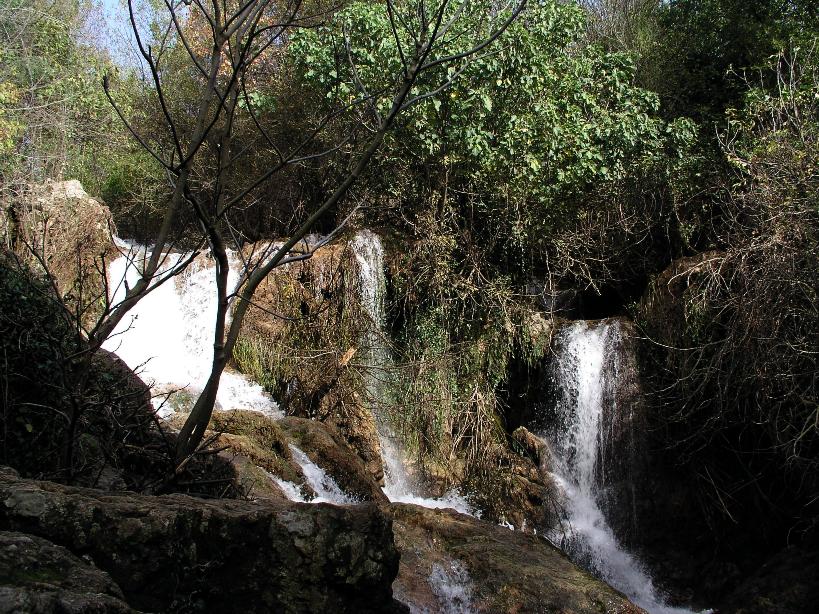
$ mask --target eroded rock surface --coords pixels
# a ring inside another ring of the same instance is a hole
[[[368,318],[362,306],[354,256],[347,242],[339,241],[322,248],[309,259],[289,264],[276,270],[261,283],[254,296],[254,303],[243,322],[236,360],[241,369],[271,390],[287,414],[317,419],[333,427],[363,461],[368,471],[377,482],[383,482],[383,468],[376,424],[364,398],[365,392],[359,369],[353,367],[365,353],[359,345],[367,329]],[[260,243],[246,248],[246,252],[264,250],[266,246]]]
[[[8,211],[8,219],[14,222],[7,224],[8,241],[22,259],[36,270],[45,265],[53,278],[61,299],[73,309],[79,309],[85,320],[91,321],[99,311],[105,289],[104,278],[99,272],[105,262],[117,254],[113,240],[114,224],[108,207],[100,200],[89,196],[77,180],[59,182],[50,181],[37,185],[32,185],[22,198]]]
[[[495,613],[504,612],[642,614],[643,610],[629,602],[626,597],[574,565],[564,554],[540,537],[506,529],[448,510],[432,510],[412,505],[394,504],[392,510],[396,543],[401,553],[400,570],[394,586],[396,598],[410,605],[411,611],[420,612],[461,611]],[[451,605],[465,609],[446,610]]]
[[[375,505],[339,506],[302,504],[271,500],[262,502],[221,500],[208,501],[181,495],[155,497],[68,487],[52,483],[20,479],[12,470],[0,469],[0,530],[20,532],[48,540],[78,556],[90,558],[96,568],[107,573],[120,588],[129,606],[144,611],[172,611],[186,608],[225,612],[390,612],[395,608],[390,587],[398,567],[398,555],[392,540],[391,521]]]
[[[345,442],[342,436],[333,427],[314,420],[292,417],[288,417],[279,421],[279,425],[290,438],[317,464],[328,472],[344,491],[360,500],[386,503],[388,500],[377,483],[367,469],[363,461]]]
[[[44,539],[18,532],[0,531],[0,613],[13,613],[46,614],[54,612],[69,613],[124,613],[133,611],[123,600],[122,592],[107,574],[75,556],[71,552]]]

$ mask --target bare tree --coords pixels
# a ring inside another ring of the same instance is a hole
[[[291,32],[320,23],[322,10],[298,0],[234,0],[164,0],[168,20],[157,49],[143,40],[132,1],[127,2],[134,34],[163,119],[164,148],[146,138],[118,106],[107,77],[104,83],[105,93],[135,139],[167,172],[173,187],[152,251],[140,262],[140,277],[116,304],[111,303],[89,334],[92,348],[99,348],[138,301],[180,272],[191,262],[196,252],[172,262],[170,254],[176,243],[175,224],[183,209],[192,212],[200,228],[200,243],[214,256],[218,298],[211,373],[179,435],[176,456],[181,467],[200,445],[213,411],[221,375],[232,355],[243,321],[258,286],[273,269],[287,263],[308,258],[337,234],[346,221],[318,243],[308,246],[302,240],[321,217],[342,201],[352,185],[362,174],[400,114],[418,102],[439,94],[460,76],[469,62],[487,50],[520,15],[527,0],[509,0],[509,6],[466,0],[388,0],[384,6],[401,69],[385,81],[391,85],[379,92],[368,92],[352,67],[358,96],[347,105],[320,119],[311,130],[285,152],[275,145],[247,100],[247,81],[252,68],[270,51],[286,46]],[[332,193],[303,222],[283,245],[239,253],[244,261],[236,288],[228,288],[228,246],[241,247],[241,238],[230,223],[231,212],[289,165],[324,156],[341,145],[315,151],[318,136],[337,116],[353,112],[360,118],[357,128],[368,138],[351,166]],[[199,80],[193,124],[175,114],[169,101],[162,68],[169,41],[184,48],[189,67]],[[233,141],[239,116],[248,113],[254,127],[275,154],[276,163],[253,178],[238,178],[234,167],[239,154]],[[198,52],[202,40],[192,40],[189,25],[195,18],[201,20],[207,33],[204,52]],[[196,173],[208,168],[208,182],[196,180]],[[351,42],[346,38],[346,58],[352,63]],[[480,32],[469,24],[481,24]]]

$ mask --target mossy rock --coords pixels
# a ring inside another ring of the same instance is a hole
[[[286,437],[276,421],[260,413],[247,410],[234,410],[230,411],[214,411],[208,428],[212,430],[240,436],[245,436],[261,448],[274,452],[288,461],[292,460]]]
[[[112,596],[118,585],[128,605],[137,610],[154,612],[295,613],[299,612],[376,613],[397,612],[390,588],[398,568],[398,555],[394,546],[390,519],[372,503],[352,506],[312,505],[282,500],[246,501],[198,498],[182,495],[146,496],[129,492],[113,493],[22,479],[0,466],[0,527],[36,536],[61,548],[64,555],[86,556],[109,578],[86,569],[80,576],[66,566],[63,582]],[[39,578],[54,582],[56,568],[37,555],[31,568]],[[23,609],[9,611],[34,612],[104,612],[116,610],[81,608]],[[0,540],[0,555],[14,570],[19,558]],[[4,591],[0,580],[0,600]]]
[[[466,489],[471,493],[474,504],[483,511],[483,517],[496,523],[511,524],[519,531],[544,533],[554,528],[558,521],[557,512],[561,507],[560,496],[550,475],[548,465],[538,464],[529,455],[517,438],[512,438],[513,444],[520,454],[503,445],[496,445],[486,450],[481,471],[471,471],[466,482]],[[543,450],[544,460],[548,463],[548,451]],[[524,429],[519,429],[518,436],[529,432]]]
[[[257,412],[245,410],[214,411],[205,437],[215,437],[210,447],[221,450],[219,456],[222,464],[230,467],[229,476],[235,483],[238,491],[252,498],[285,497],[284,493],[271,479],[271,474],[287,481],[301,486],[302,493],[309,498],[315,494],[307,484],[300,467],[293,461],[288,439],[275,420]],[[171,428],[180,429],[187,418],[187,414],[176,413],[166,421]]]
[[[435,612],[446,607],[446,594],[435,588],[436,566],[460,586],[468,585],[470,601],[465,607],[474,612],[527,612],[593,614],[645,614],[642,610],[617,591],[573,564],[564,553],[541,537],[510,530],[449,510],[434,510],[406,504],[391,504],[393,527],[397,547],[401,553],[399,573],[393,588],[397,599]]]
[[[122,591],[107,573],[82,560],[66,549],[40,537],[12,531],[1,531],[0,536],[0,611],[37,613],[70,612],[123,613],[134,611],[124,602]]]
[[[348,444],[343,436],[333,427],[318,421],[294,417],[288,417],[279,421],[279,425],[290,439],[333,478],[345,492],[363,501],[387,502],[387,498],[369,472],[364,462]]]

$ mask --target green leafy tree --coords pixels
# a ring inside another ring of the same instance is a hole
[[[502,191],[501,206],[506,207],[510,198],[522,202],[540,231],[574,218],[569,197],[597,184],[622,180],[638,166],[646,166],[679,152],[692,135],[692,126],[684,121],[669,126],[657,117],[659,102],[655,95],[634,85],[634,64],[627,55],[607,52],[598,47],[577,48],[584,31],[583,11],[560,3],[537,3],[510,29],[496,50],[449,71],[459,76],[445,96],[421,101],[391,135],[382,164],[400,166],[405,159],[417,161],[407,172],[421,176],[420,167],[434,165],[445,168],[451,186],[468,187],[490,202]],[[389,37],[389,22],[367,3],[356,3],[339,14],[334,25],[302,33],[294,39],[292,53],[304,70],[305,79],[317,90],[326,91],[329,101],[340,102],[360,91],[374,92],[383,89],[396,54],[396,42]],[[373,41],[373,45],[352,51],[348,68],[339,62],[351,34]],[[474,28],[481,28],[481,15],[473,14]]]
[[[455,81],[444,96],[423,100],[401,118],[377,160],[377,169],[359,189],[368,209],[368,225],[386,227],[407,237],[393,280],[395,319],[402,340],[403,380],[413,383],[399,396],[397,418],[417,445],[444,461],[450,458],[452,441],[469,448],[474,459],[487,461],[485,440],[500,437],[498,389],[502,386],[513,351],[531,345],[523,297],[532,278],[552,275],[560,282],[570,268],[584,283],[605,277],[588,269],[590,260],[608,263],[630,249],[642,263],[647,255],[627,223],[609,222],[620,212],[631,219],[647,193],[669,182],[695,132],[689,121],[667,123],[658,117],[659,97],[636,86],[633,57],[587,43],[585,13],[579,7],[557,1],[532,4],[492,51],[449,69]],[[399,42],[389,36],[389,22],[366,2],[352,3],[325,27],[299,33],[291,48],[294,63],[302,69],[306,89],[329,108],[360,92],[380,92]],[[623,231],[616,242],[607,236],[602,256],[595,250],[594,235],[605,235],[614,226]],[[346,41],[353,35],[372,42],[366,47],[350,49]],[[469,14],[473,28],[481,28],[482,13]],[[589,235],[571,234],[577,227],[592,228]],[[449,54],[458,54],[457,38]]]
[[[111,67],[104,55],[96,49],[81,42],[83,29],[88,15],[88,7],[76,0],[45,1],[3,0],[0,4],[0,161],[4,191],[16,191],[23,183],[47,179],[80,178],[91,190],[97,190],[103,181],[112,145],[120,131],[115,124],[115,117],[98,85],[101,75]]]
[[[767,66],[769,57],[815,38],[819,21],[819,11],[815,2],[808,0],[762,0],[751,2],[740,0],[672,0],[662,10],[658,34],[658,54],[654,59],[661,65],[651,86],[661,93],[669,114],[707,119],[719,119],[726,108],[740,105],[744,92],[743,80],[733,73]]]

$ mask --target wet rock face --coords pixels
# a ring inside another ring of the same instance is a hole
[[[387,499],[363,461],[349,445],[346,440],[332,425],[309,419],[293,417],[275,420],[256,412],[244,410],[214,411],[207,436],[214,438],[213,447],[223,449],[213,467],[214,476],[233,482],[235,491],[253,499],[288,498],[271,478],[272,475],[298,485],[303,495],[310,499],[316,495],[307,482],[302,469],[293,458],[289,445],[295,445],[320,467],[349,495],[356,501],[386,503]],[[187,415],[176,414],[165,421],[171,429],[180,429]]]
[[[493,523],[513,526],[516,530],[531,533],[544,533],[553,529],[558,521],[559,495],[551,476],[539,467],[539,458],[529,452],[517,438],[528,432],[522,427],[515,431],[510,449],[495,448],[491,463],[503,468],[485,476],[484,482],[475,477],[468,483],[472,493],[472,501],[482,513],[481,517]]]
[[[417,611],[493,612],[540,612],[641,614],[643,610],[632,604],[624,596],[571,563],[565,555],[542,538],[506,529],[448,510],[432,510],[411,505],[393,504],[392,509],[396,542],[402,554],[399,573],[394,586],[396,597]]]
[[[626,318],[614,318],[609,320],[616,327],[617,337],[612,346],[612,351],[606,359],[607,389],[609,396],[604,407],[603,420],[606,430],[602,458],[605,480],[602,495],[602,506],[610,523],[618,536],[626,544],[633,544],[641,521],[636,515],[638,490],[646,475],[645,459],[647,451],[647,442],[645,438],[646,410],[637,359],[637,331],[633,322]]]
[[[520,448],[525,455],[534,462],[535,466],[542,472],[547,472],[551,470],[552,462],[552,456],[547,442],[541,438],[536,436],[524,427],[518,427],[512,434],[512,438]]]
[[[241,337],[234,356],[241,370],[269,389],[288,415],[317,419],[332,426],[358,454],[375,481],[383,482],[380,444],[374,419],[365,402],[364,385],[358,368],[351,368],[363,359],[362,340],[368,321],[361,307],[353,255],[348,243],[341,241],[322,248],[307,260],[293,263],[276,270],[261,283],[254,296],[254,303],[243,323]],[[245,249],[265,249],[262,244]]]
[[[398,568],[398,555],[393,543],[390,520],[373,505],[342,507],[290,503],[283,501],[207,501],[180,495],[153,497],[125,493],[113,494],[21,479],[8,469],[0,469],[0,530],[21,532],[50,541],[78,556],[88,557],[118,585],[130,607],[148,611],[176,611],[184,608],[228,612],[382,612],[394,609],[390,586]]]
[[[348,401],[341,401],[338,396],[328,395],[328,406],[334,406],[338,408],[327,416],[326,423],[336,429],[363,461],[368,473],[375,482],[380,485],[384,485],[384,468],[382,460],[381,446],[375,421],[372,413],[363,403],[359,394],[353,393]]]
[[[504,416],[508,430],[513,431],[522,425],[532,423],[549,393],[548,386],[548,375],[551,356],[550,348],[556,330],[561,325],[562,320],[554,319],[543,313],[533,312],[527,316],[525,328],[530,338],[530,349],[526,351],[519,349],[510,361],[505,382],[501,392],[505,402]],[[527,356],[530,351],[533,355]]]
[[[377,482],[370,473],[362,459],[351,449],[337,430],[331,426],[317,421],[294,417],[287,417],[277,423],[290,439],[294,441],[314,462],[326,470],[345,492],[362,501],[373,501],[384,503],[388,501]]]

